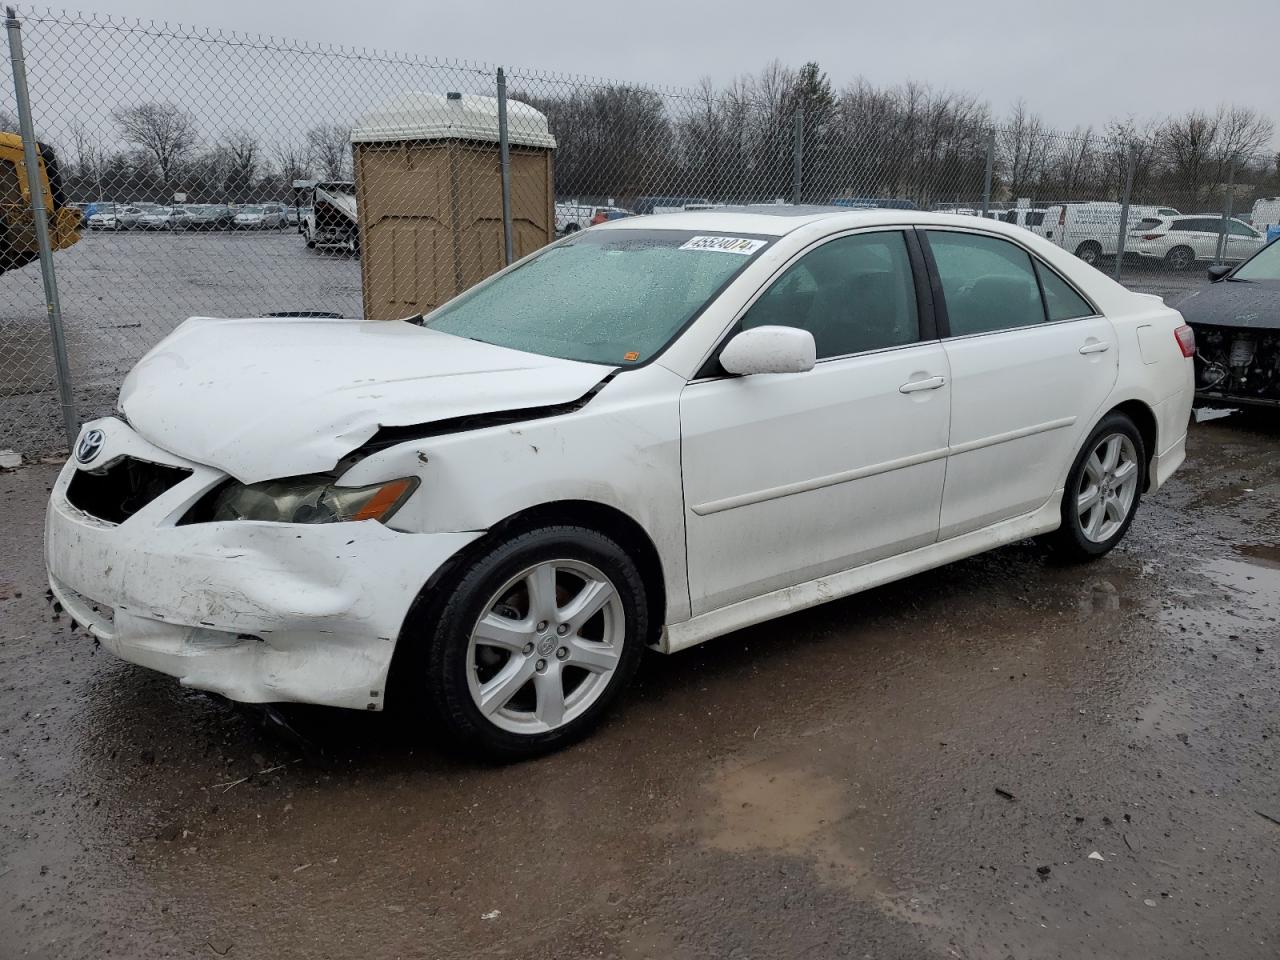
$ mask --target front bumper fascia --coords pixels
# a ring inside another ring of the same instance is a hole
[[[481,532],[416,534],[397,531],[375,521],[308,525],[240,521],[178,525],[177,521],[202,494],[226,477],[219,471],[183,460],[152,446],[121,421],[109,418],[85,425],[105,430],[107,437],[99,463],[124,454],[191,469],[192,474],[119,525],[104,523],[69,503],[65,490],[79,466],[72,460],[63,469],[53,489],[46,517],[46,559],[51,590],[70,615],[113,653],[125,660],[177,677],[183,684],[245,702],[302,702],[371,710],[382,709],[392,654],[410,608],[430,576]]]

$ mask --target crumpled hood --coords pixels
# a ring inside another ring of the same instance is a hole
[[[1280,330],[1280,281],[1266,281],[1234,282],[1225,280],[1202,286],[1174,305],[1189,323],[1263,329]]]
[[[134,429],[147,440],[184,458],[224,470],[244,483],[330,470],[342,457],[369,439],[381,427],[404,426],[573,401],[587,394],[613,368],[537,355],[448,335],[401,321],[276,318],[250,319],[191,318],[150,351],[124,379],[119,407]]]

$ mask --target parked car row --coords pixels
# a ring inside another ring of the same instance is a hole
[[[1183,214],[1173,206],[1131,205],[1125,225],[1124,258],[1157,264],[1178,272],[1189,270],[1197,263],[1219,261],[1231,264],[1244,262],[1267,244],[1266,223],[1261,228],[1240,218],[1224,218],[1221,213]],[[1085,262],[1096,266],[1119,255],[1123,207],[1117,202],[1097,201],[987,211],[964,208],[953,209],[947,212],[973,215],[1020,226],[1075,254]],[[1276,199],[1273,211],[1267,206],[1273,200],[1261,200],[1254,206],[1254,217],[1280,217],[1280,199]]]
[[[273,202],[258,204],[185,204],[165,205],[147,202],[124,203],[98,202],[82,206],[88,228],[97,231],[113,231],[136,230],[160,231],[251,229],[284,229],[299,222],[297,210],[283,203]]]

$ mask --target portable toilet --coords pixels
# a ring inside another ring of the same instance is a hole
[[[360,236],[362,291],[366,318],[397,319],[432,309],[505,266],[497,97],[455,94],[440,95],[412,92],[397,96],[360,119],[351,132]],[[507,100],[513,249],[516,259],[554,240],[553,153],[555,144],[544,115],[527,104]]]

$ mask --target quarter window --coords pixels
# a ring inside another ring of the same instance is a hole
[[[1035,267],[1040,279],[1048,321],[1060,321],[1092,316],[1095,312],[1091,305],[1080,296],[1070,285],[1051,269],[1037,261]]]
[[[1044,322],[1045,313],[1035,272],[1030,256],[1017,245],[1002,239],[977,234],[943,231],[928,231],[928,237],[946,303],[951,336],[960,336],[1028,326]]]
[[[813,333],[819,360],[907,344],[919,340],[919,324],[912,271],[903,233],[894,231],[852,235],[829,241],[798,260],[753,304],[740,322],[743,329],[766,325],[795,326]]]

